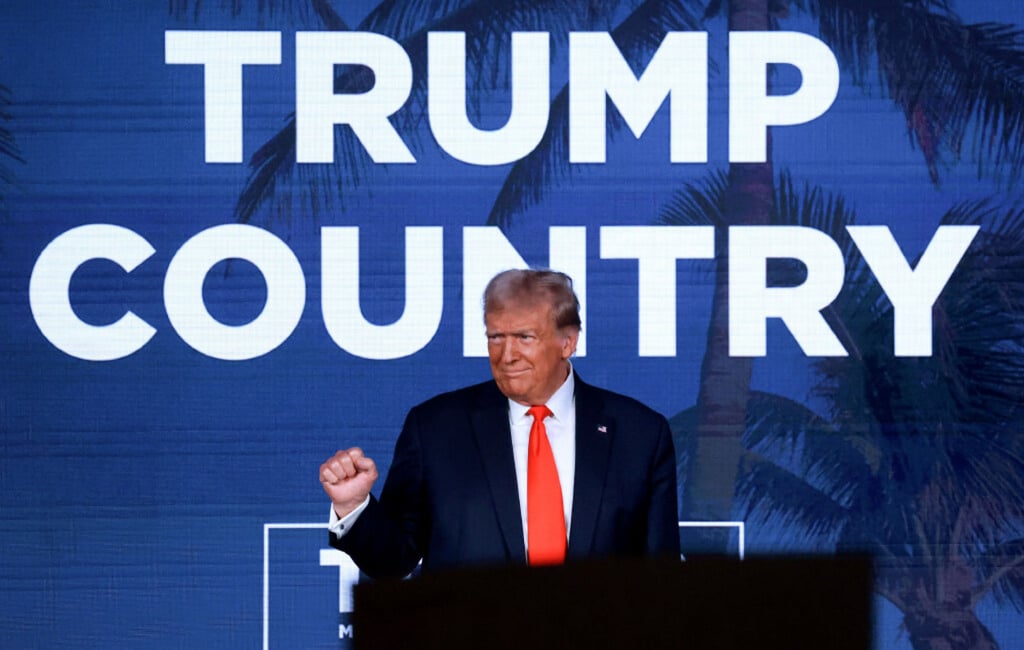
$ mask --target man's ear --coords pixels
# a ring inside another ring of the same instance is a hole
[[[579,331],[573,328],[567,328],[563,331],[562,354],[562,358],[567,360],[575,353],[579,336]]]

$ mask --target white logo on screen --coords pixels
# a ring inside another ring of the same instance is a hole
[[[352,591],[354,586],[359,580],[359,569],[348,555],[338,550],[332,548],[320,550],[320,566],[337,566],[339,574],[339,596],[338,603],[339,613],[352,613]],[[338,635],[340,639],[352,638],[353,632],[351,624],[340,623]]]

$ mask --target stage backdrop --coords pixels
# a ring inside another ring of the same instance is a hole
[[[584,338],[573,364],[587,381],[637,397],[672,419],[678,458],[682,552],[754,554],[866,552],[877,558],[877,645],[895,648],[1012,648],[1024,645],[1024,410],[1024,219],[1018,190],[1024,164],[1024,7],[1014,2],[784,0],[545,2],[171,1],[64,3],[12,0],[0,10],[0,618],[6,648],[314,648],[350,644],[350,588],[359,573],[326,543],[327,502],[318,483],[317,466],[337,449],[359,444],[386,472],[405,411],[435,393],[489,378],[478,302],[484,281],[512,265],[552,266],[572,274],[584,306]]]

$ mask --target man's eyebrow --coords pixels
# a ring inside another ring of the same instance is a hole
[[[526,335],[533,336],[537,336],[537,331],[530,328],[525,329],[511,330],[506,331],[504,330],[485,330],[485,336],[522,336]]]

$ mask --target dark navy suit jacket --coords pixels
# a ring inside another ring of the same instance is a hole
[[[451,567],[521,564],[527,563],[510,431],[507,399],[492,381],[437,396],[413,408],[406,418],[379,501],[375,497],[342,539],[330,535],[332,545],[349,554],[364,573],[376,577],[408,575],[422,558],[424,572]],[[615,556],[678,555],[676,467],[671,435],[665,418],[634,399],[585,384],[575,376],[576,464],[567,560]]]

